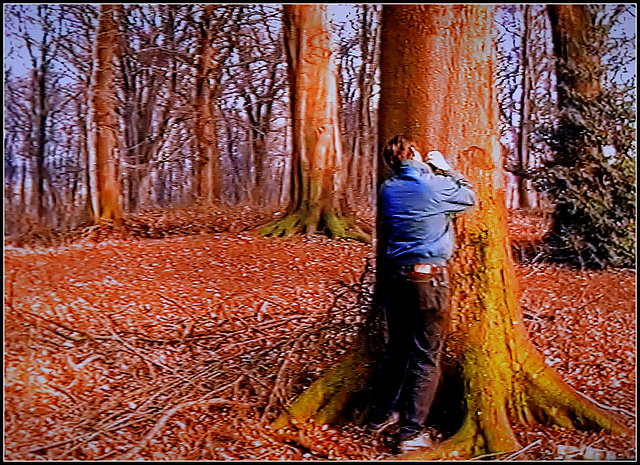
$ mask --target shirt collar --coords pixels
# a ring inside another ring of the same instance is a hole
[[[400,161],[399,172],[398,174],[413,175],[411,174],[424,175],[428,177],[433,176],[433,172],[429,166],[425,163],[415,160],[409,159]]]

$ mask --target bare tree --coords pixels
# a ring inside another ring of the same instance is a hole
[[[340,61],[341,119],[348,162],[348,178],[351,180],[347,195],[351,204],[367,210],[375,205],[375,180],[377,144],[376,139],[377,123],[377,101],[376,88],[378,80],[380,21],[380,5],[371,5],[366,4],[355,6],[354,11],[355,18],[339,28],[340,46]]]
[[[122,222],[121,194],[121,186],[119,174],[118,127],[116,119],[117,98],[115,90],[115,62],[118,51],[118,43],[119,33],[118,22],[122,14],[122,5],[101,4],[99,23],[94,49],[94,65],[91,86],[91,110],[90,127],[92,163],[90,169],[94,170],[93,195],[94,216],[96,221],[109,220],[118,225]]]
[[[367,235],[352,221],[345,216],[344,197],[346,178],[338,118],[338,105],[337,72],[332,48],[326,5],[284,5],[283,14],[285,45],[289,67],[289,81],[291,88],[291,104],[293,141],[291,191],[291,203],[284,218],[277,220],[262,231],[266,235],[287,236],[301,232],[309,234],[321,231],[333,237],[348,237],[367,240]]]
[[[45,201],[45,186],[47,175],[45,167],[46,161],[47,145],[51,139],[49,131],[51,123],[51,106],[49,100],[50,90],[55,87],[57,75],[54,71],[54,64],[58,55],[58,39],[60,35],[60,22],[54,6],[44,5],[12,5],[9,12],[12,17],[12,26],[16,29],[11,32],[15,38],[21,42],[28,55],[29,69],[29,82],[30,88],[27,97],[28,104],[24,109],[30,118],[26,126],[30,131],[25,141],[28,145],[27,160],[33,162],[33,183],[34,189],[32,199],[35,209],[35,215],[40,221],[44,221],[47,213]]]

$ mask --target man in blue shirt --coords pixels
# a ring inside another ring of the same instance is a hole
[[[396,136],[383,148],[383,157],[395,173],[381,185],[379,193],[380,240],[379,275],[385,294],[385,313],[387,324],[387,342],[374,397],[371,422],[376,432],[381,432],[392,423],[399,421],[400,450],[404,452],[418,448],[430,446],[430,438],[424,432],[425,423],[440,379],[440,355],[450,318],[450,292],[447,262],[454,252],[455,240],[451,217],[473,206],[476,198],[470,186],[460,175],[454,174],[440,152],[430,151],[424,163],[416,144],[401,136]]]

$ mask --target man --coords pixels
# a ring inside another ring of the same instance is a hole
[[[417,146],[401,136],[396,136],[383,148],[383,157],[395,173],[381,185],[378,203],[381,241],[379,275],[384,291],[388,338],[374,396],[371,423],[376,432],[381,432],[392,423],[399,421],[400,450],[403,452],[430,445],[429,437],[423,430],[440,378],[440,355],[450,317],[450,293],[447,263],[454,251],[455,240],[451,216],[472,207],[476,199],[470,185],[461,177],[453,173],[440,152],[429,152],[424,163]]]

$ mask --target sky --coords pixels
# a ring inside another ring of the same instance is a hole
[[[9,66],[13,73],[20,75],[26,73],[28,68],[28,56],[22,44],[17,43],[12,38],[7,36],[7,27],[15,26],[7,23],[7,15],[3,14],[4,38],[4,48],[3,61],[5,72]],[[334,21],[343,22],[347,20],[351,11],[353,10],[353,4],[329,4],[329,9]],[[636,30],[636,15],[626,14],[624,23],[612,32],[617,35],[623,33],[628,36],[634,34]],[[636,76],[636,61],[627,65],[626,76]],[[9,6],[4,3],[4,11]]]

